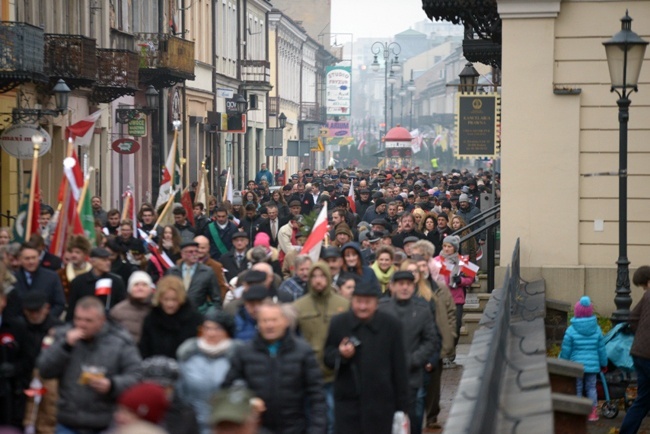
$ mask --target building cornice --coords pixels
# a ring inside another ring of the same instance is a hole
[[[518,19],[551,18],[556,18],[560,12],[561,0],[497,0],[497,7],[499,15],[502,19]]]

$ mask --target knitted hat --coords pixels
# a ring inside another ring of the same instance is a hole
[[[469,199],[467,194],[464,193],[460,195],[458,201],[461,202],[469,202]]]
[[[157,384],[144,382],[133,386],[125,391],[118,399],[118,404],[126,408],[131,411],[141,419],[157,425],[162,420],[170,405],[164,388]]]
[[[147,382],[151,382],[162,385],[163,387],[172,386],[175,384],[179,377],[179,367],[176,360],[162,355],[156,355],[148,358],[142,361],[141,367],[143,380]]]
[[[153,288],[153,282],[151,276],[147,273],[143,271],[138,270],[133,272],[129,278],[128,283],[127,289],[128,293],[131,293],[133,286],[137,283],[144,283]]]
[[[584,296],[575,304],[574,311],[574,316],[577,318],[584,318],[593,316],[593,305],[589,296]]]
[[[454,235],[450,235],[450,236],[445,237],[443,241],[443,244],[449,244],[453,246],[456,252],[458,252],[460,244],[460,239],[458,236]]]
[[[210,308],[204,315],[204,321],[208,321],[213,322],[217,324],[227,333],[229,337],[233,337],[235,333],[235,322],[234,318],[230,315],[222,311],[218,310],[214,308]]]
[[[259,246],[270,247],[270,239],[269,235],[263,232],[259,232],[255,237],[253,246]]]

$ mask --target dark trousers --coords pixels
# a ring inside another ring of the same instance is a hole
[[[410,422],[411,430],[411,434],[421,434],[423,422],[421,418],[418,421],[417,410],[417,397],[419,388],[409,388],[409,397],[408,414]]]
[[[650,410],[650,359],[633,356],[635,370],[638,378],[638,386],[637,395],[632,405],[626,414],[620,429],[620,434],[632,434],[637,433],[643,420]]]
[[[442,358],[440,359],[431,373],[425,372],[424,386],[427,391],[425,409],[425,413],[427,421],[436,419],[440,411],[440,404],[439,406],[441,387],[441,376],[443,368]]]

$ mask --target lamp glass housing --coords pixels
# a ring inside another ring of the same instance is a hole
[[[632,19],[627,12],[621,20],[621,30],[617,33],[609,40],[603,43],[605,47],[612,88],[632,88],[636,89],[645,52],[648,42],[644,40],[631,30],[631,25]]]
[[[57,83],[53,89],[55,100],[56,107],[58,111],[62,112],[66,111],[68,107],[69,95],[71,91],[63,79],[59,79]]]
[[[377,56],[375,54],[373,62],[371,65],[371,67],[374,72],[378,72],[380,68],[380,67]]]
[[[151,84],[147,89],[145,93],[146,101],[146,108],[150,109],[155,110],[158,108],[158,97],[159,93],[158,92]]]
[[[282,112],[278,118],[279,126],[283,130],[286,126],[287,119],[286,115]]]
[[[394,72],[398,72],[401,70],[401,66],[397,55],[396,55],[392,62],[391,66],[391,70]]]

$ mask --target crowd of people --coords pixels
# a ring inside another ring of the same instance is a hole
[[[139,208],[137,222],[122,219],[119,209],[103,210],[101,197],[91,199],[96,222],[96,246],[82,236],[71,236],[60,259],[48,250],[54,226],[52,207],[41,206],[40,231],[23,244],[14,243],[10,228],[0,228],[0,424],[39,434],[136,433],[391,433],[395,412],[404,412],[411,421],[411,433],[420,434],[424,426],[439,427],[441,370],[453,367],[466,293],[476,278],[467,268],[481,256],[482,234],[472,237],[466,227],[480,212],[481,192],[500,194],[500,174],[487,171],[422,172],[419,168],[395,170],[304,170],[273,186],[287,175],[262,170],[233,201],[194,202],[192,217],[181,205],[173,209],[173,224],[157,225],[160,210],[145,202]],[[303,251],[316,216],[327,202],[329,229],[321,252]]]

